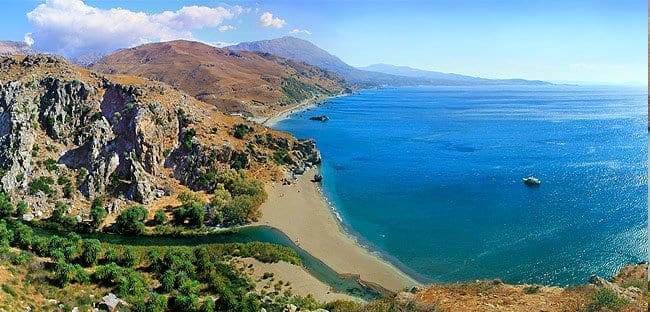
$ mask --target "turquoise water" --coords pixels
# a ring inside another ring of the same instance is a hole
[[[320,106],[294,115],[274,126],[302,138],[313,137],[322,153],[323,191],[336,207],[345,225],[363,242],[397,263],[430,280],[443,282],[496,278],[512,283],[539,283],[561,285],[584,283],[591,274],[610,276],[626,263],[644,261],[647,257],[647,91],[641,88],[548,86],[544,87],[418,87],[366,90],[349,96],[332,99]],[[541,186],[531,188],[522,184],[522,178],[531,174],[543,180]],[[309,117],[324,114],[330,117],[328,122],[309,121]]]

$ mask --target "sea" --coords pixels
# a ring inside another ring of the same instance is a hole
[[[546,86],[494,86],[410,87],[371,89],[331,99],[312,109],[295,113],[273,126],[301,138],[314,138],[322,155],[322,191],[347,231],[362,244],[421,280],[428,282],[451,282],[498,278],[507,283],[536,283],[565,286],[585,283],[591,275],[612,276],[625,264],[648,261],[648,160],[647,89],[639,87],[550,85]],[[541,180],[540,186],[528,186],[521,180],[531,174]],[[330,117],[327,122],[308,120],[321,114]]]

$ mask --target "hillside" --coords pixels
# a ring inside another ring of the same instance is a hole
[[[307,100],[315,100],[342,93],[345,89],[343,80],[334,74],[304,63],[264,53],[240,52],[217,48],[196,42],[178,40],[169,42],[147,44],[133,48],[121,50],[107,56],[94,64],[91,68],[105,73],[134,75],[164,82],[188,93],[201,101],[215,105],[219,110],[229,113],[238,113],[248,116],[269,116],[278,111]]]
[[[445,73],[434,71],[430,71],[422,70],[405,66],[398,66],[387,64],[374,64],[369,66],[359,68],[363,70],[379,72],[387,74],[418,78],[426,79],[433,83],[438,82],[438,84],[478,85],[551,85],[548,82],[536,80],[514,79],[489,79],[451,73]]]
[[[252,51],[269,53],[300,61],[335,72],[351,83],[359,87],[394,86],[417,85],[527,85],[550,84],[542,81],[531,81],[520,79],[507,79],[497,80],[473,77],[462,75],[425,71],[411,68],[382,64],[373,65],[361,68],[356,68],[347,64],[337,57],[320,48],[308,41],[288,36],[276,39],[248,42],[244,42],[226,48],[238,51]]]
[[[174,202],[177,194],[184,190],[211,192],[215,190],[217,177],[230,169],[245,169],[249,176],[263,181],[282,178],[283,167],[289,170],[321,161],[311,140],[298,141],[286,134],[222,114],[209,104],[201,102],[164,84],[130,76],[102,76],[70,64],[59,56],[31,55],[26,57],[0,57],[0,121],[0,167],[1,171],[0,188],[14,199],[25,201],[29,208],[25,213],[32,219],[46,218],[55,210],[57,201],[70,206],[68,213],[81,220],[89,219],[91,201],[101,197],[111,212],[117,212],[123,207],[134,204],[148,204],[150,209]]]
[[[24,42],[8,41],[0,41],[0,56],[15,55],[19,54],[23,55],[36,53],[31,48],[31,47]]]

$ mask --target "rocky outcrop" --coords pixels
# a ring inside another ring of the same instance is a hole
[[[24,57],[0,57],[0,172],[0,188],[5,192],[17,195],[42,211],[52,207],[53,200],[60,200],[64,184],[74,187],[74,192],[66,197],[89,201],[99,196],[106,197],[113,211],[130,202],[147,204],[161,197],[170,195],[169,186],[178,182],[196,190],[212,190],[215,176],[227,169],[253,169],[257,172],[278,166],[286,166],[290,169],[309,167],[320,162],[320,156],[312,140],[298,141],[286,135],[215,112],[212,107],[162,84],[132,77],[118,79],[106,77],[72,66],[60,57],[44,55],[31,55]],[[46,182],[55,190],[44,193],[37,188],[31,190],[30,183],[41,177],[63,182]]]

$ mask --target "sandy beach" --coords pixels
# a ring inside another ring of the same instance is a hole
[[[249,120],[266,126],[271,127],[277,123],[287,118],[292,114],[303,111],[307,110],[320,104],[328,99],[348,95],[346,94],[341,94],[336,96],[326,97],[316,97],[311,99],[305,100],[298,104],[290,107],[275,114],[269,117],[257,117],[249,118]]]
[[[290,185],[282,185],[281,183],[267,184],[268,199],[262,206],[263,216],[257,224],[262,224],[274,227],[282,231],[298,245],[309,253],[322,261],[340,274],[358,275],[361,280],[378,285],[391,291],[399,291],[407,287],[420,284],[408,276],[393,265],[373,254],[356,243],[343,229],[314,183],[310,181],[315,171],[311,169],[298,178],[297,182]]]
[[[329,286],[315,278],[305,268],[282,261],[275,263],[263,263],[253,258],[242,258],[236,260],[243,264],[242,268],[255,277],[256,286],[257,292],[266,288],[267,292],[275,288],[274,285],[280,281],[284,281],[285,285],[280,291],[288,290],[297,295],[303,296],[312,295],[317,301],[324,302],[329,302],[337,300],[345,300],[362,302],[362,299],[345,294],[333,292]],[[271,273],[274,277],[265,279],[262,277],[265,274]],[[290,282],[287,286],[286,282]]]

